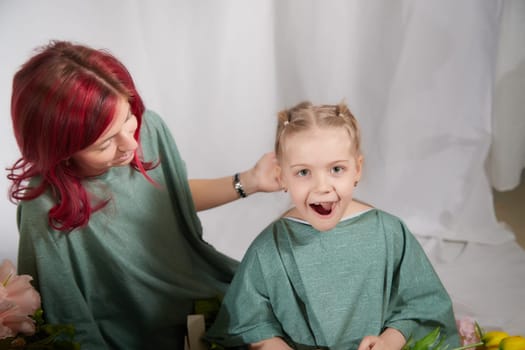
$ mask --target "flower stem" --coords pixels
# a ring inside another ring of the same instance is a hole
[[[477,342],[479,343],[474,343],[465,345],[457,348],[451,349],[454,350],[463,350],[473,348],[484,345],[484,343],[482,342]]]

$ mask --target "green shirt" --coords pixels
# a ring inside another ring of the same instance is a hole
[[[367,335],[379,335],[387,326],[399,330],[407,339],[411,335],[418,339],[440,325],[451,347],[459,344],[451,300],[418,242],[399,219],[380,210],[373,209],[342,221],[330,231],[320,232],[305,222],[282,218],[267,227],[254,241],[246,253],[227,293],[216,321],[207,334],[207,338],[227,347],[256,342],[273,337],[282,337],[296,349],[323,348],[347,350],[357,348],[362,338]]]
[[[187,314],[192,312],[193,300],[223,294],[233,275],[237,262],[221,254],[203,240],[200,222],[195,211],[184,166],[169,130],[157,115],[151,112],[145,112],[141,132],[141,140],[145,161],[160,160],[160,164],[148,173],[159,186],[152,185],[141,173],[130,166],[113,168],[101,176],[83,181],[90,192],[111,200],[105,208],[94,213],[86,227],[67,233],[53,230],[48,224],[48,211],[53,205],[53,198],[46,193],[34,200],[20,202],[18,209],[18,224],[20,233],[18,267],[20,273],[33,275],[36,289],[41,293],[45,318],[52,323],[70,323],[74,325],[83,350],[98,349],[182,349]]]

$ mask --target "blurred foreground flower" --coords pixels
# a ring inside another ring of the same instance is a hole
[[[19,333],[30,335],[34,334],[35,330],[35,325],[33,319],[29,316],[34,314],[36,310],[40,308],[41,301],[38,293],[32,286],[30,282],[32,277],[25,275],[17,276],[15,266],[8,260],[4,260],[0,266],[0,339],[13,336]]]
[[[481,331],[479,327],[474,319],[470,317],[466,317],[456,321],[458,331],[460,338],[460,342],[462,346],[481,342],[480,336],[481,338]]]
[[[22,349],[47,350],[79,350],[81,346],[73,341],[75,330],[72,325],[58,325],[46,324],[43,318],[40,295],[31,284],[32,277],[27,275],[17,275],[14,265],[8,260],[4,260],[0,266],[0,350]]]
[[[479,350],[525,350],[525,337],[517,335],[511,336],[507,333],[502,331],[494,331],[484,332],[482,328],[471,318],[467,318],[456,321],[461,342],[460,347],[450,349],[449,344],[444,344],[444,340],[441,336],[439,327],[434,330],[416,342],[410,338],[402,350],[462,350],[475,348]]]

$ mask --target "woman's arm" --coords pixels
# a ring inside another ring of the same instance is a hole
[[[233,176],[227,176],[222,178],[210,179],[190,179],[189,182],[194,204],[197,211],[205,210],[219,206],[240,198],[233,185]],[[279,190],[280,186],[277,177],[277,165],[274,152],[270,152],[262,156],[253,168],[240,173],[240,179],[244,192],[248,195],[258,192],[273,192]]]
[[[39,198],[28,202],[24,201],[17,207],[17,223],[19,231],[18,264],[18,273],[32,275],[35,287],[40,294],[42,302],[41,306],[44,311],[44,317],[49,324],[72,324],[75,328],[75,341],[81,343],[83,349],[104,349],[108,346],[95,320],[88,304],[73,275],[70,261],[61,254],[53,237],[60,235],[48,229],[47,214],[48,208],[42,209],[40,203],[46,200]]]

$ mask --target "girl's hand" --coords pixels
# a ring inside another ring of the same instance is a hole
[[[363,338],[357,350],[400,350],[405,345],[406,341],[402,333],[397,330],[393,328],[388,328],[379,336],[374,336],[370,335]]]
[[[358,350],[389,350],[388,346],[387,345],[384,340],[377,336],[365,336],[362,340],[358,348]]]
[[[251,344],[249,348],[251,350],[292,350],[292,349],[282,338],[278,337],[274,337],[274,338],[267,339],[256,343]]]

